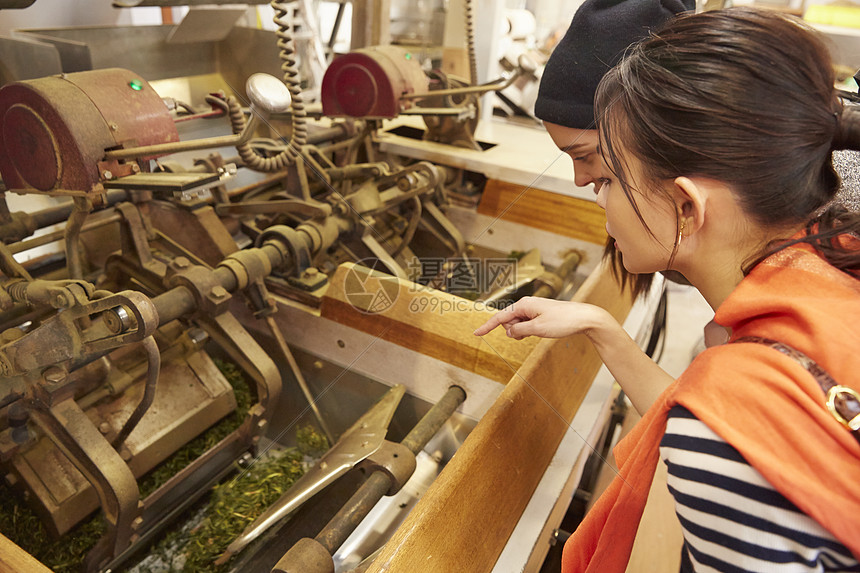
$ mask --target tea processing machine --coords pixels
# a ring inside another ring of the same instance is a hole
[[[568,457],[566,473],[552,478],[555,498],[570,497],[590,448],[580,435],[596,441],[610,401],[611,380],[593,384],[600,363],[586,342],[512,341],[497,332],[482,341],[470,335],[496,308],[522,296],[574,296],[606,306],[622,321],[632,305],[598,261],[603,223],[580,224],[575,234],[553,232],[560,213],[591,213],[590,200],[537,190],[534,201],[518,203],[517,179],[481,167],[480,96],[535,72],[527,57],[509,74],[486,84],[424,69],[410,49],[391,45],[362,47],[333,60],[324,74],[318,103],[305,100],[295,41],[295,2],[274,2],[276,33],[240,29],[215,49],[231,62],[215,73],[159,74],[149,57],[139,70],[99,50],[110,31],[56,30],[51,41],[68,63],[83,43],[107,65],[11,81],[0,87],[0,240],[0,460],[8,486],[30,506],[53,536],[66,535],[95,513],[102,515],[105,529],[82,563],[87,571],[120,570],[218,483],[283,439],[301,419],[311,424],[334,445],[293,494],[303,502],[284,501],[267,515],[285,516],[345,475],[363,475],[314,533],[296,533],[293,550],[273,542],[250,544],[270,526],[232,540],[223,561],[245,548],[277,554],[273,560],[245,560],[242,571],[419,570],[403,559],[424,554],[440,537],[419,538],[416,527],[392,525],[395,541],[378,540],[358,561],[332,556],[381,497],[395,495],[416,472],[416,458],[429,449],[437,464],[451,460],[407,519],[422,520],[465,537],[487,508],[507,506],[487,530],[489,554],[470,557],[504,571],[507,539],[523,515],[538,511],[535,546],[523,559],[539,561],[564,501],[541,510],[528,504],[555,455]],[[236,423],[172,475],[150,488],[142,483],[170,457],[232,416]],[[151,28],[139,48],[150,56],[180,49],[166,43],[164,26]],[[222,363],[236,364],[249,385],[245,406]],[[404,392],[413,397],[402,420],[390,422]],[[576,364],[570,386],[558,384],[571,362]],[[649,313],[641,311],[630,327],[637,334]],[[497,483],[508,470],[521,476],[516,483]],[[452,570],[443,557],[426,571]],[[507,230],[491,248],[493,229]],[[544,208],[551,226],[539,224]]]

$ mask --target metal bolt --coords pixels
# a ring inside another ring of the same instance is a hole
[[[57,366],[52,366],[47,369],[43,374],[44,379],[51,384],[60,384],[65,380],[67,376],[67,372],[63,369]]]
[[[107,434],[110,430],[111,428],[109,423],[107,422],[103,422],[98,426],[99,431],[103,434]]]
[[[190,261],[185,257],[180,256],[180,257],[175,258],[173,262],[173,266],[178,269],[184,269],[190,267]]]
[[[133,163],[131,166],[131,169],[133,173],[139,173],[140,171],[140,167],[137,163]]]
[[[191,342],[196,346],[201,346],[208,340],[209,336],[207,332],[200,328],[191,328],[188,332],[188,336]]]
[[[70,304],[68,297],[63,293],[60,292],[53,295],[52,298],[51,303],[54,308],[60,309],[69,308]]]
[[[315,362],[314,360],[313,367],[314,369],[319,370],[323,369],[324,365],[321,360],[316,360]]]
[[[303,275],[307,278],[311,278],[315,277],[319,274],[319,270],[317,268],[313,267],[308,267],[303,273]]]
[[[118,130],[118,126],[115,122],[111,122],[109,125],[109,126],[112,131],[116,131]]]
[[[227,290],[222,286],[216,286],[211,289],[210,293],[212,297],[217,299],[221,299],[225,297],[229,294]]]
[[[107,170],[105,170],[102,174],[104,179],[109,180],[113,178],[113,175],[111,171]]]

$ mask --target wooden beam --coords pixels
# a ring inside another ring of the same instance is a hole
[[[581,335],[557,340],[542,340],[509,382],[497,400],[383,549],[367,573],[448,573],[455,571],[483,573],[491,571],[547,467],[601,364],[599,357],[587,339]],[[607,268],[601,264],[576,294],[575,300],[597,304],[606,308],[622,322],[632,305],[630,298],[622,294]]]
[[[537,339],[517,341],[508,338],[501,329],[489,334],[486,343],[471,333],[495,313],[482,305],[451,294],[431,289],[422,289],[412,282],[377,273],[348,262],[337,269],[321,302],[321,316],[448,363],[501,383],[506,383],[538,343]]]
[[[604,211],[594,202],[538,189],[496,180],[489,180],[486,184],[477,210],[480,214],[495,217],[551,232],[560,235],[602,245],[606,241],[605,218]]]
[[[390,0],[353,0],[352,5],[353,10],[351,40],[351,50],[380,45],[387,45],[391,43],[390,31],[391,9]]]
[[[32,573],[51,573],[51,570],[5,536],[0,533],[0,573],[19,573],[23,572]]]

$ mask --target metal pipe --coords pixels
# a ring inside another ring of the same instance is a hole
[[[158,347],[152,335],[140,342],[147,354],[148,362],[148,366],[146,382],[144,388],[144,393],[141,400],[132,414],[112,442],[112,445],[118,450],[121,448],[127,438],[135,428],[154,400],[157,382],[160,370],[160,355]]]
[[[11,244],[8,249],[14,254],[22,252],[54,242],[61,240],[65,234],[65,230],[61,229],[23,241]],[[88,221],[81,227],[80,232],[84,233],[109,224],[121,221],[121,216],[117,214],[106,217]]]
[[[83,274],[81,256],[79,248],[81,230],[87,218],[93,207],[93,203],[87,198],[76,197],[74,200],[75,207],[65,228],[65,244],[67,268],[69,277],[73,279],[83,279]]]
[[[269,176],[268,176],[261,180],[238,188],[229,189],[227,193],[230,198],[241,196],[249,192],[267,187],[283,180],[287,177],[287,171],[281,171]]]
[[[251,138],[259,122],[257,114],[251,112],[251,117],[239,135],[222,136],[185,141],[174,142],[107,151],[104,157],[109,160],[114,159],[126,159],[164,155],[187,151],[207,149],[222,147],[237,146],[247,143]]]
[[[165,324],[195,310],[198,306],[193,294],[186,286],[178,286],[152,298],[152,302],[155,306],[159,317],[159,324]],[[265,244],[259,248],[242,251],[246,254],[256,252],[262,256],[267,257],[272,268],[282,268],[286,262],[284,251],[275,245]],[[236,276],[230,269],[222,266],[218,266],[212,271],[218,284],[229,292],[234,292],[238,287]],[[254,279],[263,277],[251,277]]]
[[[567,255],[555,271],[547,273],[537,279],[544,282],[534,291],[533,296],[547,298],[553,298],[558,295],[562,288],[566,279],[577,269],[582,257],[579,252],[573,251]]]
[[[132,367],[126,372],[127,376],[120,377],[120,381],[113,381],[108,384],[101,384],[99,387],[77,399],[78,404],[85,410],[92,406],[101,400],[109,396],[120,394],[135,383],[143,376],[149,373],[148,360],[146,364],[141,363]],[[167,363],[185,354],[186,350],[181,343],[175,343],[161,351],[161,363]],[[103,357],[102,360],[108,360]]]
[[[285,358],[305,397],[312,412],[330,444],[335,443],[334,435],[329,428],[324,419],[319,409],[307,383],[292,353],[274,319],[272,316],[266,316],[266,322],[278,346]]]
[[[417,455],[465,400],[466,396],[464,389],[458,386],[451,386],[443,396],[424,416],[400,443]]]
[[[382,471],[375,471],[314,539],[321,544],[332,554],[339,548],[361,521],[391,488],[391,477]],[[466,398],[465,390],[457,386],[451,386],[442,398],[433,406],[400,443],[416,454],[420,452]]]
[[[309,132],[307,139],[307,144],[312,145],[317,145],[324,142],[347,136],[348,132],[346,124],[340,123],[332,126],[311,132]]]
[[[507,78],[503,78],[487,84],[457,88],[453,88],[422,93],[411,93],[400,95],[400,100],[422,99],[430,97],[457,95],[476,93],[485,93],[491,91],[500,91],[511,85],[522,73],[519,69]]]
[[[383,471],[375,471],[370,476],[345,504],[341,509],[315,538],[330,554],[334,554],[337,550],[379,501],[384,497],[391,487],[391,477]]]
[[[392,258],[396,259],[411,242],[418,227],[421,219],[423,210],[420,198],[416,196],[412,198],[413,202],[413,213],[406,231],[403,236],[400,243],[391,254]]]

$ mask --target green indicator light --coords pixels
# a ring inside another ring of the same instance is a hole
[[[412,54],[408,52],[405,54],[405,58],[408,60],[411,60],[412,58]]]
[[[143,83],[142,81],[137,79],[133,79],[128,84],[133,90],[137,91],[141,91],[143,88]]]

